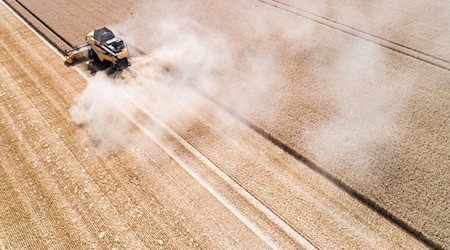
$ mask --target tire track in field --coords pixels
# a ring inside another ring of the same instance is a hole
[[[112,228],[124,228],[124,226],[121,226],[122,220],[115,216],[110,214],[108,218],[113,218],[113,220],[106,219],[106,217],[109,213],[102,208],[98,209],[98,211],[102,211],[102,214],[98,214],[98,213],[94,216],[91,215],[90,218],[101,218],[103,217],[102,221],[98,221],[98,220],[94,222],[90,220],[86,220],[86,217],[89,211],[84,211],[79,209],[83,204],[85,208],[88,207],[86,203],[86,199],[79,200],[77,196],[80,192],[75,192],[76,194],[71,193],[64,188],[64,191],[56,191],[50,192],[49,198],[50,197],[54,196],[50,194],[55,194],[64,193],[69,196],[62,196],[55,200],[63,201],[68,197],[72,202],[65,204],[65,202],[62,202],[62,206],[68,208],[72,207],[71,204],[76,206],[73,208],[78,211],[71,213],[69,209],[69,214],[75,215],[80,212],[89,227],[95,231],[100,232],[102,225],[106,225],[107,221],[109,226],[103,226],[103,228],[109,228],[112,224]],[[81,180],[76,181],[71,183],[66,180],[61,180],[61,175],[66,176],[76,177],[76,178],[81,176],[81,178],[86,177],[85,173],[78,174],[74,172],[70,167],[61,169],[57,167],[54,172],[64,171],[56,178],[49,177],[46,179],[41,176],[52,171],[47,169],[44,171],[39,171],[35,173],[41,173],[39,179],[45,179],[44,183],[52,184],[57,190],[60,187],[68,185],[70,188],[70,190],[76,190],[78,186],[82,186],[81,190],[91,190],[95,191],[97,189],[94,182],[94,187],[91,187],[92,181],[85,182]],[[37,111],[33,112],[28,109],[21,109],[27,112],[31,112],[28,116],[32,117],[36,117],[32,120],[39,120],[37,116],[38,114],[43,115],[40,111],[35,105],[33,110],[37,109]],[[41,131],[37,132],[36,128],[31,127],[30,131],[32,130],[36,133],[38,133],[38,135],[30,138],[51,138],[53,137],[47,137],[47,135],[40,135]],[[108,200],[106,200],[101,196],[93,199],[100,202],[103,204],[108,204]],[[37,154],[36,156],[38,159],[30,160],[33,162],[45,162],[45,159],[41,159]],[[36,96],[33,98],[36,103],[37,100],[37,105],[44,100],[43,99]],[[33,152],[31,148],[27,148],[25,143],[24,148],[29,152]],[[90,195],[96,196],[95,194],[99,192],[90,192]],[[83,236],[81,239],[89,239],[90,237]],[[53,135],[58,134],[52,128]],[[47,211],[44,209],[38,209],[35,211]],[[62,211],[66,211],[63,209],[56,209]],[[47,123],[47,124],[51,129],[51,125]],[[64,148],[70,151],[67,147],[62,147]],[[40,163],[39,164],[43,166],[41,168],[46,167]],[[31,105],[34,105],[30,99]],[[134,242],[134,240],[130,240],[129,242]],[[114,215],[115,211],[111,211]],[[68,219],[69,222],[73,219]],[[42,153],[41,156],[46,154]],[[44,117],[41,117],[46,121]],[[57,143],[53,144],[57,146]],[[77,200],[79,202],[73,202]],[[117,224],[119,226],[113,226]],[[126,235],[122,235],[125,237],[126,239]],[[89,241],[93,243],[93,240]],[[25,192],[28,193],[33,193],[31,192]],[[75,155],[70,155],[73,157]],[[38,98],[38,100],[34,99]],[[50,211],[54,210],[54,209],[50,210]],[[54,221],[53,219],[50,221]],[[83,232],[83,230],[79,231]],[[24,137],[29,138],[31,137]],[[79,234],[81,235],[84,233]],[[65,173],[65,175],[62,174]]]
[[[350,216],[349,212],[343,214],[340,210],[330,206],[330,200],[334,200],[328,192],[323,192],[324,190],[319,188],[322,195],[329,198],[325,198],[320,195],[313,195],[318,192],[318,190],[313,181],[302,179],[304,180],[295,180],[290,180],[290,184],[301,182],[302,184],[307,183],[306,186],[311,185],[310,187],[303,187],[300,192],[292,194],[290,188],[287,190],[285,198],[290,199],[297,197],[303,197],[300,199],[306,201],[310,204],[314,204],[314,207],[308,208],[314,211],[310,214],[319,213],[327,217],[332,218],[340,222],[336,228],[344,229],[353,228],[352,232],[356,232],[349,237],[355,237],[355,243],[359,237],[366,240],[370,246],[375,248],[379,247],[383,248],[387,248],[382,239],[377,237],[377,234],[373,235],[373,230],[376,232],[381,232],[383,239],[388,239],[388,233],[384,230],[376,231],[368,225],[368,220],[362,219],[366,216],[357,213]],[[261,192],[258,199],[262,202],[265,201],[267,207],[271,208],[272,211],[278,211],[277,214],[287,222],[298,229],[298,233],[302,231],[312,233],[310,228],[316,228],[318,227],[304,226],[308,221],[307,219],[301,224],[289,211],[297,211],[295,205],[286,210],[276,205],[283,204],[283,199],[278,204],[272,202],[277,198],[274,196],[264,197]],[[220,129],[207,117],[203,116],[198,116],[199,120],[191,121],[196,124],[200,123],[202,127],[196,128],[200,131],[208,131],[208,133],[216,134],[217,138],[220,138],[221,142],[220,145],[231,143],[233,145],[225,146],[222,150],[222,152],[228,152],[226,148],[242,148],[238,140],[232,139],[228,133],[224,130]],[[194,141],[196,140],[189,136],[189,129],[185,130],[174,129],[179,135],[183,134],[183,138],[199,151],[206,150],[203,152],[213,152],[218,149],[208,151],[207,147],[213,147],[211,144],[197,143],[205,140]],[[238,158],[242,158],[243,162],[250,163],[253,165],[257,166],[261,164],[271,166],[278,166],[278,164],[271,162],[266,162],[262,163],[254,160],[255,155],[253,154],[250,159],[248,155],[246,155],[247,149],[243,149],[235,155]],[[152,87],[152,88],[167,95],[167,98],[171,99],[170,103],[177,103],[177,99],[170,95],[171,93],[163,90],[156,85]],[[214,106],[206,104],[202,104],[217,110],[211,112],[211,114],[216,114],[220,111],[224,116],[226,112]],[[238,182],[238,176],[235,172],[227,171],[227,174]],[[182,104],[178,104],[187,110],[186,111],[192,114],[197,113],[196,111],[189,109],[189,106],[185,106]],[[249,176],[253,176],[252,172],[247,172],[240,172],[239,177]],[[214,153],[210,153],[212,154],[206,157],[212,161],[221,162],[216,158],[214,158]],[[232,161],[222,165],[225,170],[228,166],[226,165],[233,165]],[[261,184],[272,182],[267,180],[261,179],[263,180],[257,182]],[[232,130],[231,134],[235,135],[239,135],[240,131]],[[314,242],[319,242],[320,240],[308,235],[310,237],[306,237],[314,240]],[[397,245],[391,245],[398,248],[405,245],[397,242]],[[308,196],[304,197],[301,195],[294,195],[297,194],[302,194],[307,192]],[[248,190],[253,188],[250,184],[247,189],[248,192],[253,193]],[[287,174],[285,173],[277,173],[277,175],[284,176]],[[327,221],[322,221],[319,225],[325,225]],[[306,214],[301,217],[309,218]],[[380,216],[377,213],[372,213],[376,216]],[[310,195],[315,198],[308,199]],[[263,158],[267,155],[263,154],[261,158]],[[317,175],[318,180],[322,176]],[[284,184],[279,183],[281,188]],[[295,170],[302,169],[294,167]],[[343,204],[339,204],[338,207],[343,206]],[[224,119],[226,120],[232,118],[229,117]],[[256,154],[258,159],[259,151]],[[330,186],[333,186],[333,183],[329,183]],[[298,211],[298,215],[303,212]],[[192,90],[190,90],[194,93],[199,94]],[[225,128],[228,132],[229,127]],[[368,236],[371,240],[367,241]],[[167,125],[171,127],[172,123]],[[244,124],[241,126],[247,128]],[[294,175],[296,174],[291,172],[289,173]],[[301,186],[300,184],[295,186],[297,187]],[[284,168],[281,164],[279,167]],[[330,237],[338,237],[334,236],[330,235]],[[368,211],[372,212],[369,208]],[[241,182],[245,184],[245,181]],[[360,205],[365,208],[364,205]],[[332,226],[328,228],[333,228]],[[254,131],[250,131],[256,133]],[[318,225],[318,224],[312,223]]]
[[[152,120],[165,131],[195,156],[200,161],[214,171],[214,173],[222,178],[227,184],[231,186],[233,190],[243,197],[259,211],[263,213],[270,220],[282,229],[288,235],[301,245],[307,249],[318,249],[308,241],[271,210],[262,203],[254,196],[246,190],[238,183],[226,174],[218,167],[179,135],[168,127],[148,111],[134,103],[140,109]],[[141,130],[165,152],[173,159],[200,184],[219,201],[242,222],[248,227],[267,244],[274,249],[280,248],[280,245],[273,239],[261,228],[257,224],[244,214],[223,194],[219,192],[192,167],[177,155],[174,150],[169,147],[148,129],[125,111],[120,109],[117,109]]]
[[[50,117],[49,122],[53,123],[52,122],[54,115],[61,117],[67,116],[66,112],[64,112],[67,108],[70,102],[67,96],[72,96],[79,92],[74,89],[70,84],[64,85],[64,88],[61,88],[53,84],[46,84],[42,85],[40,81],[36,80],[35,84],[40,88],[39,96],[42,98],[34,97],[32,99],[38,98],[44,100],[49,100],[51,105],[50,106],[50,110],[44,110],[44,113],[47,118]],[[48,90],[52,93],[59,93],[58,98],[53,98],[56,96],[53,94],[49,94]],[[170,224],[175,223],[176,220],[167,220],[167,223]],[[63,140],[68,140],[67,137],[58,133],[61,138],[66,138]],[[67,89],[71,89],[70,91],[66,91],[64,95],[60,93]],[[145,214],[152,214],[152,211],[148,210]],[[139,193],[139,190],[135,190],[131,193]],[[76,152],[72,152],[76,155],[83,155]],[[141,197],[144,197],[146,195],[142,193]],[[60,106],[62,101],[65,105]],[[77,159],[82,163],[85,161]],[[56,108],[58,111],[51,111]],[[63,83],[63,78],[59,80]],[[70,122],[68,117],[65,118]],[[28,74],[34,75],[32,72]],[[29,69],[25,69],[26,72]],[[39,100],[38,103],[42,103]],[[54,114],[49,116],[48,114]],[[132,197],[136,199],[136,196]],[[150,230],[146,230],[147,233]],[[59,79],[58,77],[54,79]],[[147,203],[144,204],[148,205]]]
[[[42,85],[41,81],[39,79],[35,79],[35,84],[40,90],[39,94],[41,98],[31,96],[32,101],[36,101],[41,104],[43,99],[50,101],[50,108],[44,112],[45,117],[51,122],[52,122],[54,116],[63,117],[70,123],[70,120],[66,111],[70,104],[69,98],[65,98],[68,96],[75,96],[78,92],[69,84],[63,88],[49,84]],[[83,154],[79,152],[72,152],[75,157],[82,165],[94,167],[97,166],[99,167],[93,171],[86,170],[95,178],[97,184],[105,196],[114,201],[114,196],[108,195],[107,184],[109,183],[105,181],[105,185],[102,185],[103,181],[98,181],[99,178],[102,179],[101,175],[105,173],[104,171],[98,171],[105,168],[99,166],[97,161],[93,162],[89,162],[81,157],[78,157]],[[147,228],[147,230],[142,230],[146,232],[150,231],[159,232],[162,230],[158,230]],[[35,71],[28,74],[29,75],[34,76],[39,74]],[[60,93],[60,92],[68,89],[72,89],[64,94]],[[150,215],[152,214],[151,210],[147,210],[145,214]],[[148,222],[141,224],[145,225],[151,225],[155,223]],[[58,82],[64,82],[63,79],[55,78],[53,79],[58,79]],[[146,216],[142,216],[141,222],[145,221]],[[102,166],[106,163],[101,160],[100,162]],[[27,68],[22,69],[26,72],[30,69]],[[110,175],[108,170],[106,175]],[[168,236],[171,233],[166,232]],[[50,90],[53,94],[49,94]],[[62,135],[62,139],[66,136]],[[170,237],[162,237],[166,239]],[[144,237],[144,242],[147,242]],[[72,151],[73,147],[69,149]],[[31,88],[28,92],[32,91]],[[44,106],[44,104],[38,106]],[[51,116],[48,114],[54,114]],[[57,131],[57,134],[61,135]],[[123,212],[122,210],[117,212]]]
[[[64,98],[67,96],[74,96],[78,94],[82,89],[75,90],[70,84],[64,85],[64,88],[59,88],[52,84],[45,87],[46,88],[50,88],[53,90],[48,90],[53,93],[57,93],[63,90],[66,90],[67,95],[62,94],[57,98],[51,98],[55,95],[45,94],[48,92],[42,87],[42,94],[49,99],[53,99],[51,107],[58,107],[57,113],[61,116],[67,116],[65,110],[64,106],[68,107],[70,104],[69,98]],[[105,173],[109,176],[108,178],[112,178],[112,176],[116,176],[116,178],[108,179],[107,183],[119,183],[122,181],[115,174],[114,170],[114,166],[110,163],[101,159],[97,161],[103,166],[109,167],[108,168]],[[141,200],[145,197],[147,201],[149,198],[149,194],[142,193],[142,190],[129,190],[126,188],[124,189],[128,190],[127,194],[131,197],[133,201]],[[135,205],[146,208],[144,218],[148,215],[153,218],[156,218],[150,215],[154,213],[150,210],[150,205],[155,204],[151,198],[152,202],[148,203],[140,203]],[[174,218],[166,220],[168,225],[174,224],[176,220]],[[62,108],[60,102],[55,100],[66,100]],[[90,173],[94,176],[97,176],[97,171]],[[133,160],[125,165],[132,165]],[[82,163],[85,161],[82,159],[77,159]],[[155,202],[159,202],[159,198],[155,198]],[[168,235],[172,234],[169,231],[165,230]],[[70,122],[70,118],[66,117],[67,121]],[[170,239],[170,237],[161,237],[166,239]],[[78,153],[74,153],[74,155],[79,155]],[[107,189],[103,191],[108,193]],[[160,228],[161,226],[161,222],[159,222]],[[87,163],[88,165],[94,163]],[[190,230],[183,230],[187,232]],[[161,231],[159,230],[152,230],[155,231]],[[108,188],[106,186],[102,188]],[[148,229],[144,231],[150,231]],[[167,243],[170,240],[166,240]],[[101,171],[102,173],[105,171]],[[172,244],[175,245],[175,243]]]
[[[67,112],[65,112],[70,105],[69,98],[64,98],[68,95],[56,95],[58,97],[55,99],[55,95],[48,95],[46,89],[39,86],[44,83],[41,80],[46,77],[41,75],[41,79],[34,79],[34,83],[40,90],[40,95],[38,96],[31,94],[31,100],[38,103],[37,106],[40,103],[46,107],[46,103],[42,104],[43,101],[48,100],[53,105],[49,106],[55,108],[60,107],[58,111],[54,112],[51,112],[51,108],[44,111],[44,113],[49,114],[50,111],[50,121],[52,121],[55,116],[55,114],[59,114],[60,117],[64,117]],[[34,71],[34,73],[29,71],[28,75],[34,76],[39,75],[38,71]],[[66,100],[66,105],[61,108],[59,102]],[[26,67],[27,68],[23,68],[24,72],[28,72],[29,70],[36,69],[32,67],[30,69]],[[28,88],[24,85],[26,90],[28,89],[28,92],[32,92],[37,93],[28,87]],[[52,88],[55,90],[54,93],[58,93],[60,94],[58,90],[64,89],[56,87],[58,89]],[[54,79],[58,79],[58,82],[64,82],[63,79],[56,78]],[[95,164],[87,164],[87,166],[95,166]],[[72,154],[74,155],[83,155],[79,153]],[[17,68],[21,68],[21,65],[18,65]],[[70,118],[67,118],[67,121],[70,122]],[[29,85],[32,81],[27,81]],[[48,88],[50,86],[44,85]],[[56,99],[60,100],[58,103]],[[39,55],[35,55],[36,58]],[[61,136],[64,138],[64,135]],[[47,115],[47,119],[49,118]],[[41,60],[44,61],[46,60]]]
[[[322,16],[313,13],[291,5],[278,0],[256,0],[262,3],[272,7],[307,19],[330,28],[369,42],[390,50],[434,66],[445,70],[450,71],[450,61],[402,44],[382,37],[344,24]]]
[[[381,216],[390,221],[421,242],[432,248],[443,248],[439,244],[433,241],[421,232],[417,230],[412,226],[379,205],[371,199],[336,177],[299,152],[265,130],[239,114],[232,110],[222,103],[206,93],[192,85],[193,89],[220,108],[244,124],[267,140],[311,169],[331,182],[357,200]],[[441,68],[450,72],[450,67],[439,64],[427,59],[422,58],[395,48],[381,43],[377,43],[363,36],[359,36],[341,28],[340,31],[386,48],[405,55]],[[286,8],[281,7],[273,3],[262,0],[257,0],[263,3],[290,13],[296,15],[304,17],[333,29],[339,29],[320,20],[312,20],[311,18]],[[53,46],[61,53],[62,49],[56,45],[47,36],[42,37]],[[141,55],[145,55],[146,52],[137,48],[136,50]],[[39,17],[33,15],[40,23],[45,24]],[[38,34],[42,33],[34,26],[30,25],[33,29],[37,29]],[[27,19],[20,15],[15,11],[22,19]],[[2,0],[6,4],[11,7],[9,4]],[[69,42],[65,44],[71,46]],[[409,48],[404,45],[403,48]],[[132,45],[129,47],[136,47]]]

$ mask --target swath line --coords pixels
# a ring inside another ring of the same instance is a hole
[[[195,172],[195,170],[181,159],[166,145],[154,134],[149,130],[143,126],[135,119],[126,112],[119,107],[117,107],[119,111],[138,127],[141,131],[153,141],[168,155],[192,177],[231,212],[235,216],[243,223],[271,248],[274,249],[279,249],[280,247],[268,234],[249,218],[246,216],[234,205],[224,196],[213,188],[205,179]]]
[[[120,112],[124,115],[146,134],[148,136],[187,172],[201,185],[210,193],[220,202],[235,216],[241,221],[264,242],[273,249],[279,249],[280,247],[268,234],[246,216],[235,206],[225,197],[218,192],[208,183],[200,176],[187,164],[172,152],[172,150],[165,145],[153,134],[148,130],[142,126],[134,119],[124,111],[119,109]],[[7,5],[2,1],[3,4],[20,20],[42,40],[51,48],[54,49],[54,46],[51,44],[37,32],[14,11]],[[89,76],[79,69],[75,67],[73,68],[84,78],[89,82]],[[56,53],[61,57],[63,56],[59,53]]]
[[[425,235],[407,223],[362,194],[317,165],[303,155],[280,140],[248,120],[202,91],[194,86],[192,84],[193,89],[229,114],[234,117],[272,143],[299,161],[303,163],[311,169],[331,182],[357,200],[381,216],[390,221],[418,240],[422,242],[431,248],[440,249],[444,247],[430,239]],[[62,58],[62,49],[55,44],[46,36],[38,31],[36,27],[27,21],[25,17],[12,8],[5,0],[0,0],[9,10],[31,30],[43,41]],[[317,20],[308,17],[288,9],[280,7],[274,4],[269,3],[263,0],[257,0],[263,3],[296,15],[304,17],[318,23],[341,31],[350,35],[355,36],[355,34],[341,30]],[[387,47],[386,48],[431,64],[449,71],[450,69],[421,59],[409,54]],[[86,79],[89,79],[86,73],[75,67],[74,68],[77,72]],[[145,54],[142,50],[138,50],[138,53]],[[374,43],[374,42],[361,37],[360,38],[368,41]],[[38,21],[42,22],[43,21],[36,17]],[[378,44],[383,47],[385,46]]]
[[[163,122],[155,115],[150,111],[137,103],[130,97],[125,94],[125,97],[136,106],[140,109],[161,127],[172,136],[201,161],[212,170],[219,176],[229,185],[242,196],[251,204],[259,210],[265,214],[265,216],[278,226],[293,239],[298,243],[304,247],[308,249],[317,249],[314,245],[288,224],[265,205],[251,194],[227,174],[224,172],[215,164],[205,156],[197,149],[188,142],[175,131]]]
[[[266,217],[282,229],[288,236],[307,249],[317,249],[312,243],[305,238],[271,210],[241,186],[206,157],[176,132],[168,126],[148,110],[135,102],[131,97],[124,93],[123,95],[133,104],[140,109],[180,143],[220,177],[239,194],[260,211],[264,213]],[[124,115],[142,131],[187,172],[200,184],[251,230],[267,244],[274,249],[280,249],[280,247],[268,234],[255,223],[245,215],[231,202],[224,196],[215,190],[208,182],[195,172],[195,170],[181,159],[166,145],[155,135],[143,126],[127,112],[117,107],[122,114]],[[75,70],[84,78],[89,81],[90,77],[86,73],[75,67]]]

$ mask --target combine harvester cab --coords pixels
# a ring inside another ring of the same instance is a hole
[[[66,60],[68,64],[72,64],[76,60],[83,57],[88,57],[93,60],[97,62],[109,62],[115,70],[121,70],[131,65],[130,64],[128,58],[128,49],[124,42],[121,38],[115,36],[113,32],[104,26],[103,28],[95,30],[89,33],[85,38],[86,44],[72,48],[73,49],[69,51],[65,51],[66,55]]]
[[[112,31],[105,27],[91,32],[86,36],[86,41],[89,46],[90,44],[89,56],[95,60],[102,62],[106,61],[111,63],[111,65],[114,69],[119,70],[123,69],[129,66],[128,57],[128,50],[122,39],[118,37],[116,37]]]

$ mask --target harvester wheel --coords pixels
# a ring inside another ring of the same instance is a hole
[[[90,51],[89,49],[89,57],[95,60],[93,61],[95,62],[100,62],[100,60],[95,52],[91,49]]]

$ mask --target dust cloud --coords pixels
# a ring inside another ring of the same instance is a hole
[[[164,112],[176,119],[182,119],[182,111],[174,109],[174,105],[167,101],[165,94],[157,95],[162,88],[182,99],[183,102],[193,108],[197,105],[196,100],[190,100],[189,96],[183,95],[183,89],[187,88],[190,83],[212,80],[216,71],[220,71],[221,67],[226,67],[229,59],[219,55],[218,50],[222,41],[208,34],[199,35],[194,29],[186,28],[187,24],[176,20],[161,20],[159,24],[158,37],[163,40],[161,46],[155,47],[149,55],[134,56],[132,60],[132,67],[120,72],[107,76],[105,72],[98,72],[93,78],[89,80],[86,88],[76,101],[71,110],[72,120],[79,125],[84,125],[95,142],[103,148],[108,148],[116,146],[125,146],[129,143],[127,135],[133,132],[133,126],[130,118],[138,120],[138,107],[145,110],[158,109],[168,111]]]
[[[236,106],[245,109],[251,106],[248,100],[250,96],[254,99],[270,93],[272,86],[278,79],[277,65],[274,60],[273,50],[264,48],[260,45],[253,46],[252,50],[248,50],[245,45],[232,43],[230,37],[213,27],[203,25],[197,18],[188,4],[178,4],[160,2],[147,7],[128,20],[110,28],[117,34],[122,34],[131,52],[131,67],[108,76],[103,72],[99,72],[89,80],[87,86],[75,102],[70,111],[73,122],[85,129],[95,144],[104,149],[115,147],[127,147],[129,138],[136,130],[131,120],[137,120],[145,125],[145,119],[141,119],[142,113],[152,110],[158,110],[164,120],[176,120],[187,125],[191,122],[185,117],[185,109],[181,110],[171,103],[174,99],[192,111],[200,111],[204,103],[195,96],[189,94],[192,85],[199,86],[211,93],[219,93],[225,90],[217,82],[238,82],[243,81],[252,82],[249,93],[232,92],[231,88],[227,88],[227,96],[233,96]],[[248,24],[254,31],[258,39],[265,39],[272,34],[265,24],[270,20],[250,18]],[[247,13],[243,12],[241,17],[248,21]],[[169,94],[172,98],[168,99]]]
[[[396,84],[405,80],[405,76],[399,76],[389,73],[388,60],[385,50],[379,46],[361,41],[357,41],[348,46],[340,56],[332,72],[340,78],[329,82],[323,94],[331,96],[337,113],[317,127],[308,129],[305,134],[310,142],[309,146],[315,154],[315,159],[323,163],[328,164],[347,159],[351,159],[352,163],[362,168],[369,165],[374,156],[373,149],[383,144],[398,132],[396,118],[405,107],[412,87],[410,84]]]
[[[108,76],[101,72],[96,74],[72,107],[71,114],[74,122],[85,127],[95,142],[105,148],[127,145],[129,136],[135,131],[129,117],[138,120],[142,112],[136,105],[147,110],[160,110],[164,120],[174,120],[189,125],[190,121],[185,116],[185,110],[170,102],[175,99],[193,111],[201,112],[203,102],[189,92],[193,84],[213,96],[219,96],[222,103],[230,104],[236,113],[252,115],[251,120],[257,123],[269,124],[283,117],[278,104],[289,90],[283,83],[287,80],[282,71],[287,59],[281,55],[304,54],[314,55],[320,52],[315,36],[324,34],[317,33],[318,25],[311,21],[301,22],[283,12],[276,11],[255,1],[253,8],[244,8],[237,3],[231,8],[228,3],[214,3],[216,9],[220,9],[221,16],[208,13],[209,9],[202,9],[192,3],[180,3],[157,1],[141,10],[128,20],[111,27],[115,32],[123,35],[131,50],[132,66],[124,71]],[[409,85],[400,86],[394,83],[398,81],[387,66],[386,50],[376,45],[356,39],[356,41],[341,48],[329,63],[315,72],[323,74],[324,83],[311,83],[309,79],[298,78],[298,84],[324,86],[318,98],[333,105],[337,112],[318,124],[304,125],[300,122],[291,126],[303,126],[302,143],[299,147],[307,147],[317,162],[326,164],[350,156],[358,165],[367,163],[372,157],[369,148],[381,143],[397,132],[395,118],[403,108],[409,93]],[[343,9],[337,15],[346,17],[358,15],[358,10]],[[327,13],[326,5],[308,6],[320,13]],[[378,16],[376,11],[366,11],[363,15]],[[317,56],[304,60],[307,64]],[[136,48],[145,51],[145,55],[140,54]],[[297,102],[302,102],[300,93]],[[316,57],[326,57],[322,53]],[[168,94],[174,98],[167,100]]]
[[[332,76],[322,93],[326,96],[332,97],[331,102],[336,112],[318,126],[306,128],[305,136],[309,150],[313,153],[314,160],[321,165],[334,165],[338,162],[343,162],[349,166],[357,166],[359,171],[369,173],[367,167],[372,166],[378,156],[376,151],[383,147],[389,141],[394,139],[401,131],[399,124],[399,117],[408,104],[415,81],[411,75],[398,75],[398,70],[391,67],[394,56],[390,50],[365,40],[356,38],[351,42],[341,47],[337,54],[336,59],[328,69],[327,75]],[[337,22],[358,28],[355,19],[364,24],[372,23],[376,26],[389,28],[391,34],[386,36],[397,37],[396,30],[389,27],[403,26],[401,24],[407,17],[401,10],[406,13],[410,8],[409,2],[395,3],[380,1],[384,4],[366,6],[368,5],[363,4],[331,6],[334,11],[331,15]],[[379,34],[369,25],[365,30],[370,33]],[[391,12],[385,13],[384,6],[393,6]]]

